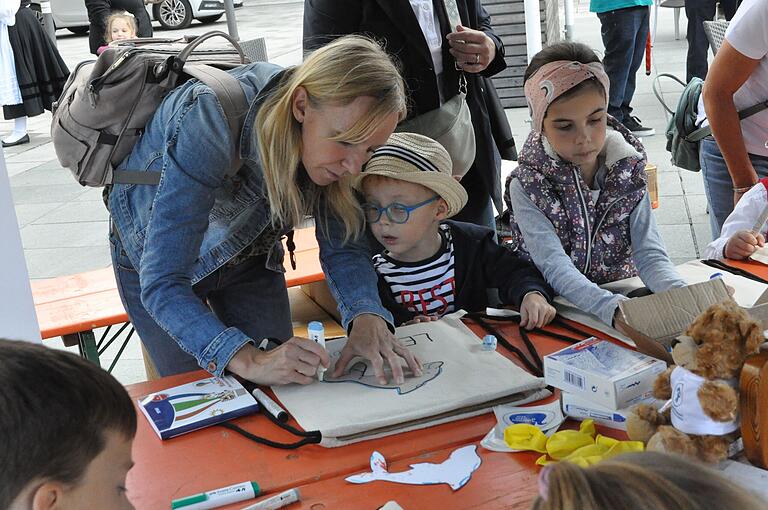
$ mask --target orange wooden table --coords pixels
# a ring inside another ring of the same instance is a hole
[[[128,495],[138,510],[168,508],[172,499],[249,480],[257,481],[266,493],[271,494],[299,486],[303,500],[286,509],[374,509],[393,499],[406,509],[448,508],[528,508],[537,493],[538,469],[534,463],[539,454],[490,452],[479,446],[479,441],[496,423],[491,413],[424,429],[332,449],[311,445],[295,450],[277,450],[256,444],[220,427],[212,427],[162,442],[154,433],[141,414],[133,452],[135,466],[128,475]],[[369,458],[373,449],[382,452],[392,472],[408,469],[409,464],[420,462],[443,462],[455,448],[476,443],[482,463],[467,484],[456,492],[446,485],[412,486],[379,481],[363,485],[348,484],[343,478],[352,474],[369,470]],[[280,441],[292,441],[296,439],[274,426],[264,416],[256,415],[235,420],[238,425],[259,435]],[[134,398],[204,376],[205,372],[200,371],[127,387]],[[565,347],[565,343],[538,335],[530,335],[541,356]],[[495,324],[511,343],[522,349],[522,343],[515,325]],[[764,278],[768,278],[768,267],[755,263],[727,262]],[[622,439],[626,437],[621,431],[601,429],[601,433]],[[240,509],[253,501],[221,507],[227,510]],[[499,345],[499,351],[517,363],[516,357]],[[603,334],[577,324],[580,329],[604,338]],[[550,329],[571,336],[575,334],[556,328]],[[482,334],[480,329],[470,323],[472,329]]]
[[[141,414],[133,452],[135,464],[128,477],[129,497],[137,509],[167,508],[173,499],[249,480],[257,481],[265,492],[272,493],[301,486],[302,502],[287,508],[313,509],[376,508],[389,499],[395,499],[407,509],[443,507],[448,508],[504,508],[531,501],[536,491],[534,462],[538,455],[495,453],[477,447],[483,463],[466,486],[455,493],[446,485],[416,487],[384,482],[356,485],[345,482],[344,476],[368,470],[372,450],[380,451],[394,470],[406,469],[408,464],[418,462],[443,462],[454,449],[467,444],[477,444],[495,424],[495,417],[489,413],[477,417],[333,449],[312,445],[295,450],[278,450],[254,443],[221,427],[213,427],[161,442]],[[235,420],[238,425],[260,436],[281,441],[293,441],[297,439],[271,424],[264,416],[256,415]],[[135,398],[205,376],[205,372],[200,371],[129,386],[128,391]],[[566,343],[537,335],[531,335],[541,356],[564,347]],[[494,323],[509,341],[525,351],[515,325]],[[498,350],[516,362],[515,357],[500,346]],[[223,508],[236,509],[247,505],[239,504]],[[552,330],[571,336],[569,332],[553,328]],[[478,327],[469,323],[476,332],[481,332]]]
[[[32,290],[38,322],[43,340],[61,336],[66,346],[79,346],[81,355],[99,364],[99,356],[122,331],[129,326],[129,319],[120,300],[112,267],[73,275],[31,281]],[[291,287],[323,280],[324,276],[319,261],[317,244],[313,228],[295,230],[294,240],[297,268],[292,270],[287,252],[284,265],[286,270],[286,286]],[[113,326],[118,324],[124,324],[112,338],[105,343],[109,330],[105,332],[97,344],[93,329]],[[116,361],[129,338],[129,334],[115,360]]]

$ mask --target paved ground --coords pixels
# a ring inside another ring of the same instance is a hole
[[[110,264],[107,237],[107,213],[101,201],[101,190],[81,188],[58,163],[49,137],[50,113],[29,120],[29,127],[32,143],[4,150],[30,278],[46,278],[105,267]],[[656,217],[670,256],[677,263],[697,257],[700,251],[710,240],[704,193],[700,175],[670,166],[663,134],[643,139],[650,159],[659,169],[660,208],[656,210]],[[270,60],[284,66],[300,62],[303,1],[294,0],[245,0],[245,6],[236,11],[241,40],[265,36]],[[639,72],[637,90],[633,103],[635,114],[662,134],[668,120],[651,90],[652,76],[665,71],[684,77],[686,45],[684,35],[686,19],[681,13],[682,40],[674,40],[673,9],[660,9],[653,58],[653,75],[649,77]],[[587,11],[588,0],[577,0],[574,38],[602,51],[598,19]],[[70,68],[89,57],[87,36],[77,36],[61,29],[57,34],[59,50]],[[114,372],[124,384],[143,380],[145,376],[137,341],[132,343]],[[519,147],[523,142],[528,131],[526,109],[511,109],[507,111]],[[183,33],[198,34],[213,29],[226,30],[226,22],[222,20],[212,25],[202,26],[196,22]],[[673,85],[663,87],[668,104],[675,104],[678,92]],[[0,121],[0,134],[4,135],[12,129],[12,122]],[[163,31],[156,28],[156,35],[174,35],[172,31]]]

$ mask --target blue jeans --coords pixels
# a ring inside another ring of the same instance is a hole
[[[719,238],[722,226],[733,209],[733,183],[724,159],[716,141],[710,136],[700,142],[699,156],[704,182],[705,192],[709,208],[710,223],[713,239]],[[760,178],[768,176],[768,158],[749,154],[750,159],[755,170]]]
[[[601,35],[605,50],[603,64],[610,83],[608,113],[621,122],[630,116],[632,109],[630,105],[636,86],[636,74],[642,62],[649,32],[649,9],[646,5],[596,13],[601,23]]]
[[[239,264],[231,266],[225,265],[193,286],[194,292],[215,314],[226,326],[237,328],[258,343],[265,338],[274,338],[282,342],[293,336],[289,302],[284,276],[280,273],[265,268],[266,255],[247,259]],[[199,369],[198,361],[154,321],[141,302],[139,276],[127,256],[119,239],[111,233],[110,237],[112,262],[122,302],[135,329],[160,375],[166,376]],[[202,367],[212,372],[209,367]]]
[[[688,47],[686,63],[686,82],[690,81],[693,76],[704,80],[708,70],[708,59],[709,43],[703,25],[703,21],[711,21],[715,18],[717,0],[685,0],[685,12],[688,20],[686,36]],[[737,6],[736,0],[720,0],[726,19],[730,20],[735,13]]]

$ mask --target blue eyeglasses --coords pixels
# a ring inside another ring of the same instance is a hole
[[[407,206],[403,204],[395,202],[383,207],[379,207],[373,204],[367,203],[362,205],[365,216],[368,223],[376,223],[380,220],[382,213],[386,213],[387,217],[392,223],[403,224],[408,221],[411,212],[417,209],[435,201],[441,197],[437,195],[427,200],[411,206]]]

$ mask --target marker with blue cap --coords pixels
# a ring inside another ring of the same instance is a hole
[[[308,325],[308,333],[309,339],[315,342],[321,346],[321,347],[325,348],[325,336],[324,327],[322,322],[316,321],[311,321]],[[324,374],[326,369],[322,366],[318,366],[317,372],[317,376],[319,381],[324,381]]]
[[[222,488],[178,499],[172,501],[171,506],[173,510],[179,509],[184,510],[207,510],[212,509],[233,503],[241,502],[249,499],[253,499],[260,494],[260,486],[255,482],[249,481]]]

